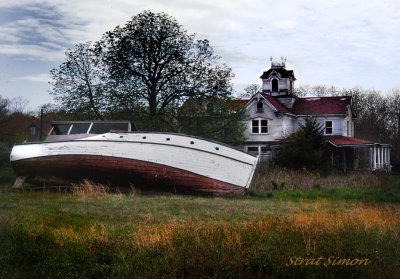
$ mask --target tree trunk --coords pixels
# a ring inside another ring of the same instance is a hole
[[[149,108],[150,118],[153,119],[155,118],[157,111],[157,92],[156,92],[152,90],[149,95]]]
[[[88,89],[88,95],[91,108],[92,108],[95,115],[95,117],[96,117],[101,120],[104,120],[103,116],[102,116],[98,110],[98,109],[95,104],[94,99],[93,93],[92,90],[91,85],[88,80],[88,78],[85,79]],[[88,76],[85,73],[86,77]]]

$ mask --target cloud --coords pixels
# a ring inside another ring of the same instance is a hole
[[[4,15],[0,29],[0,33],[3,34],[0,39],[0,54],[20,56],[27,59],[35,59],[47,61],[54,61],[60,59],[66,48],[70,46],[74,39],[70,34],[70,30],[80,30],[83,25],[72,21],[64,16],[62,11],[60,11],[55,7],[49,4],[43,3],[26,3],[25,6],[18,5],[16,4],[0,9],[0,16]]]
[[[50,75],[46,73],[40,73],[42,74],[30,75],[19,78],[21,80],[31,81],[36,82],[46,83],[47,84],[50,80]]]
[[[43,46],[34,45],[18,44],[0,44],[0,54],[7,55],[13,55],[23,57],[29,60],[55,61],[61,60],[64,56],[64,49],[60,48],[58,49],[50,48]]]
[[[327,1],[307,0],[300,1],[292,0],[285,1],[261,0],[242,1],[238,0],[194,0],[190,1],[174,0],[119,0],[109,1],[87,0],[2,0],[0,4],[0,54],[21,57],[25,59],[48,61],[61,61],[67,48],[81,42],[99,40],[102,34],[118,25],[123,25],[133,16],[144,10],[167,13],[177,19],[189,33],[197,33],[199,38],[208,38],[217,53],[222,56],[222,60],[232,67],[236,75],[235,81],[243,84],[255,82],[249,79],[249,75],[258,77],[262,70],[267,68],[269,57],[287,56],[289,64],[295,71],[301,82],[313,84],[319,83],[334,84],[341,86],[352,86],[351,82],[367,86],[373,86],[372,69],[383,89],[390,87],[395,81],[383,72],[389,67],[393,73],[400,71],[400,52],[398,52],[400,23],[398,15],[400,4],[397,0],[374,1],[348,0]]]

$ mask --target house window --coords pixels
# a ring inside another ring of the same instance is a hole
[[[257,113],[262,113],[263,111],[263,104],[260,100],[260,102],[257,102]]]
[[[261,146],[261,155],[269,155],[271,154],[271,150],[269,146]]]
[[[259,124],[258,120],[252,120],[252,133],[259,133]]]
[[[35,136],[36,135],[36,131],[35,127],[31,127],[30,130],[31,136]]]
[[[261,133],[268,133],[268,120],[260,120],[260,123]]]
[[[325,134],[332,134],[333,130],[333,128],[332,121],[325,121]]]
[[[272,82],[272,92],[277,92],[278,90],[278,79],[273,79]]]
[[[267,134],[268,132],[268,120],[264,119],[255,119],[257,120],[252,120],[252,133],[257,134]]]
[[[349,121],[346,121],[347,131],[347,136],[350,136],[349,125]]]
[[[247,150],[248,154],[254,155],[258,155],[259,154],[258,147],[259,146],[253,146],[251,147],[247,147]]]

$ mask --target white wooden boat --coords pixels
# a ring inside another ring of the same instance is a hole
[[[112,131],[95,135],[95,132],[104,132],[101,125],[113,128],[114,124],[123,122],[54,122],[52,130],[44,142],[29,143],[14,145],[11,154],[11,163],[17,175],[26,177],[33,182],[59,183],[63,181],[73,182],[85,179],[107,184],[121,186],[133,185],[144,190],[157,190],[177,192],[198,192],[214,194],[243,194],[250,184],[257,162],[257,158],[223,144],[191,136],[168,133],[131,132],[127,121],[125,131]]]

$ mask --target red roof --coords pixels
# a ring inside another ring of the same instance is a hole
[[[337,97],[319,97],[303,98],[299,98],[296,100],[292,110],[293,113],[299,115],[325,114],[347,114],[347,107],[351,102],[351,97],[347,96],[339,96]]]
[[[327,136],[324,136],[326,140],[327,140],[331,143],[336,146],[351,146],[364,145],[368,145],[373,144],[373,142],[366,140],[349,137],[338,135],[331,135]]]
[[[277,111],[287,113],[292,113],[298,115],[305,115],[328,114],[347,114],[347,108],[351,103],[351,96],[325,97],[317,97],[301,98],[297,98],[292,109],[288,109],[280,102],[274,97],[268,94],[262,93],[261,94]],[[199,110],[198,106],[192,107],[192,105],[195,105],[197,101],[190,99],[183,104],[181,108],[185,111],[190,114]],[[250,99],[230,99],[229,102],[233,110],[237,111],[245,105]]]
[[[289,110],[281,103],[275,98],[267,94],[262,93],[261,95],[277,109],[278,111],[283,112],[289,112]]]
[[[231,101],[230,99],[230,104],[233,110],[236,111],[237,111],[243,107],[249,100],[250,99],[232,99]]]

